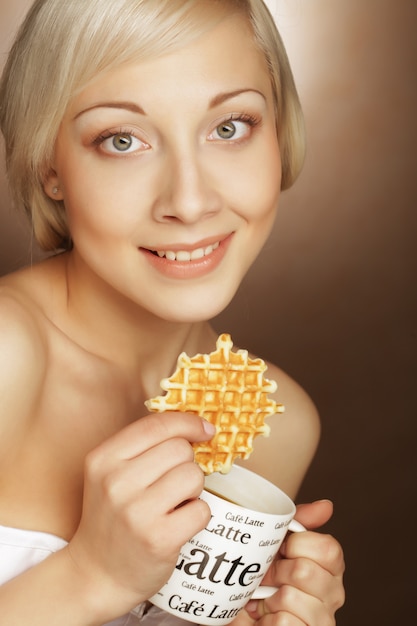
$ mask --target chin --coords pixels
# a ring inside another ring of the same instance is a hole
[[[235,292],[226,296],[220,297],[218,293],[215,297],[208,297],[201,294],[197,294],[192,298],[182,298],[179,295],[172,304],[166,305],[162,311],[159,311],[159,317],[165,321],[181,323],[196,323],[210,320],[220,314],[229,304],[233,298]]]

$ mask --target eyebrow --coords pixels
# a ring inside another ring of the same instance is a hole
[[[81,111],[74,116],[74,120],[78,119],[79,117],[93,110],[100,108],[121,109],[144,115],[146,114],[142,107],[132,102],[116,101],[112,101],[108,102],[105,102],[93,105]]]
[[[228,100],[236,97],[243,93],[253,92],[259,94],[265,101],[267,97],[260,91],[254,88],[243,88],[228,92],[221,93],[213,97],[209,102],[209,110],[219,105]]]
[[[78,119],[82,115],[96,109],[101,108],[120,109],[130,111],[137,114],[146,115],[146,113],[142,107],[132,102],[126,101],[110,101],[93,105],[81,111],[74,116],[74,120]],[[227,100],[232,99],[244,93],[252,92],[260,95],[266,101],[266,97],[262,92],[253,88],[243,88],[232,91],[220,93],[212,98],[209,102],[208,110],[209,110],[218,106]]]

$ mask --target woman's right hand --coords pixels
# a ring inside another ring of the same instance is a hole
[[[91,588],[116,616],[129,610],[158,591],[168,579],[176,564],[180,548],[190,538],[206,526],[210,518],[210,511],[206,503],[198,499],[203,488],[204,474],[195,462],[191,442],[210,440],[214,433],[212,425],[196,416],[182,413],[165,413],[149,415],[128,426],[95,449],[86,457],[83,511],[79,526],[68,547],[72,562]]]

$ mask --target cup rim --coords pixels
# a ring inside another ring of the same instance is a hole
[[[246,509],[262,515],[266,515],[287,517],[295,514],[296,506],[292,499],[281,489],[269,480],[247,468],[237,465],[233,465],[230,471],[226,474],[214,473],[205,477],[205,482],[203,491],[214,497],[219,497],[218,493],[225,498],[231,500],[230,505],[240,509]],[[234,480],[237,475],[240,480],[236,483]],[[242,499],[242,503],[234,501]],[[271,510],[275,506],[277,510]],[[252,483],[252,489],[249,487]],[[236,491],[236,485],[239,487]]]

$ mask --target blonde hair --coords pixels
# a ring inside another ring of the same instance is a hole
[[[35,236],[43,250],[67,249],[72,247],[63,203],[49,198],[43,188],[44,181],[51,168],[55,143],[59,128],[70,100],[98,74],[125,63],[163,54],[185,45],[213,27],[226,16],[236,12],[245,16],[253,31],[255,41],[265,57],[270,74],[275,98],[278,136],[282,159],[282,189],[290,188],[300,172],[304,158],[304,127],[300,104],[285,49],[272,17],[262,0],[87,0],[36,0],[21,27],[7,61],[0,85],[0,124],[5,140],[8,177],[16,205],[22,206],[31,217]]]

